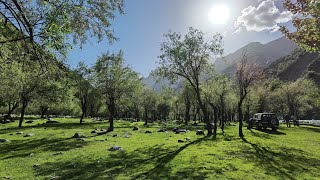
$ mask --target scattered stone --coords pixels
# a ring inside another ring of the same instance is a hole
[[[40,164],[36,164],[32,166],[34,167],[32,168],[39,168]]]
[[[31,124],[35,121],[30,120],[28,121],[27,121],[24,123]]]
[[[203,130],[197,130],[196,135],[205,135]]]
[[[182,140],[178,140],[178,143],[183,143],[185,141]]]
[[[29,134],[27,134],[23,137],[31,137],[35,135],[36,134],[31,133]]]
[[[111,151],[115,151],[122,150],[120,151],[124,150],[119,146],[114,146],[109,149],[107,150]]]
[[[132,136],[128,134],[126,134],[125,133],[124,138],[130,138]]]
[[[90,133],[97,133],[96,130],[94,130]]]
[[[100,131],[102,132],[97,132],[97,135],[101,135],[106,134],[109,132],[107,131]]]
[[[54,155],[60,155],[64,153],[62,152],[58,152],[56,153],[52,154]]]
[[[76,138],[76,140],[81,141],[86,141],[82,138]]]
[[[133,129],[131,130],[136,131],[140,129],[137,127],[133,127]]]
[[[9,176],[5,176],[1,178],[0,178],[1,180],[2,178],[5,179],[10,180],[12,178]]]
[[[48,129],[46,127],[43,129]]]
[[[188,137],[184,139],[187,141],[189,141],[192,140]]]
[[[52,120],[49,120],[45,123],[50,124],[56,124],[60,123],[60,122]]]
[[[117,137],[117,134],[113,134],[115,135],[112,135],[112,137]]]
[[[22,134],[23,134],[23,132],[18,132],[15,134],[19,134],[17,135]]]
[[[11,142],[9,140],[5,139],[0,139],[0,143],[2,143]]]
[[[168,130],[164,129],[159,129],[158,132],[166,132]]]
[[[179,129],[177,128],[175,128],[171,131],[175,132]]]
[[[29,154],[29,156],[34,156],[34,153],[30,153],[32,154]]]
[[[144,132],[146,133],[147,134],[153,133],[152,132],[148,130]]]
[[[78,133],[75,133],[73,137],[71,138],[85,138],[87,137]]]
[[[14,135],[12,133],[8,135]]]

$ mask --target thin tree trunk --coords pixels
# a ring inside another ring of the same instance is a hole
[[[27,108],[28,102],[27,100],[24,96],[22,99],[22,103],[21,114],[19,122],[19,127],[22,127],[22,123],[24,119],[25,112],[26,106]]]

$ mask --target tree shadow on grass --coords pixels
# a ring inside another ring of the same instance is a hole
[[[98,157],[101,159],[93,159],[94,157],[83,159],[77,158],[67,161],[53,162],[49,162],[41,165],[35,170],[38,175],[46,177],[56,176],[60,179],[97,179],[101,178],[108,179],[117,179],[120,175],[126,175],[127,178],[134,179],[158,179],[162,177],[168,179],[182,179],[182,177],[197,179],[204,179],[206,175],[205,173],[200,175],[194,173],[198,168],[186,168],[181,171],[174,173],[169,163],[172,160],[180,153],[188,147],[188,146],[197,144],[207,140],[213,140],[210,138],[204,137],[184,145],[176,149],[176,147],[165,147],[162,145],[155,145],[157,146],[139,148],[131,152],[121,151],[107,153],[108,155]]]
[[[246,154],[246,158],[250,161],[254,162],[257,166],[264,168],[267,174],[270,174],[280,178],[281,179],[296,179],[300,175],[306,173],[310,174],[312,172],[307,169],[310,167],[315,167],[315,168],[320,166],[319,159],[308,157],[305,152],[299,149],[283,147],[280,148],[280,151],[272,151],[271,149],[264,147],[260,147],[259,145],[252,143],[248,141],[244,138],[242,138],[243,142],[248,144],[252,147],[251,149],[245,148],[241,150],[243,154]],[[319,177],[319,173],[313,172],[313,178],[314,177]]]
[[[320,127],[311,127],[303,126],[302,129],[305,130],[314,132],[319,133],[320,133]]]
[[[26,157],[33,153],[35,154],[38,152],[45,152],[50,151],[55,152],[62,151],[66,151],[77,148],[80,148],[87,145],[87,142],[74,139],[70,138],[62,139],[55,139],[41,138],[43,139],[28,140],[30,139],[24,140],[16,140],[9,143],[3,144],[0,145],[1,153],[1,158],[0,159],[7,159],[19,157]]]
[[[270,129],[259,129],[261,130],[256,130],[262,132],[269,134],[278,135],[286,135],[286,133],[279,131],[280,130],[274,131]]]

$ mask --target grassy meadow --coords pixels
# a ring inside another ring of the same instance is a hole
[[[182,126],[151,124],[146,128],[142,122],[136,122],[116,121],[115,126],[115,131],[107,134],[101,135],[92,134],[91,131],[95,129],[107,128],[109,122],[94,122],[87,118],[82,126],[77,119],[67,118],[57,118],[58,124],[46,124],[44,120],[36,120],[31,124],[24,123],[22,128],[17,128],[17,122],[8,124],[0,125],[0,139],[6,139],[10,141],[0,143],[0,179],[129,179],[268,179],[320,179],[320,127],[305,126],[286,128],[283,124],[277,132],[267,130],[261,131],[244,129],[245,139],[238,138],[238,127],[235,123],[227,126],[224,135],[220,129],[216,139],[196,134],[196,130],[202,129],[202,126]],[[191,132],[176,134],[171,130],[176,127],[187,129]],[[71,137],[77,132],[87,137],[76,139]],[[120,146],[123,150],[113,151],[108,151],[113,146]],[[156,132],[162,128],[166,128],[168,132]],[[137,131],[132,130],[134,126],[139,127]],[[145,133],[146,129],[153,133]],[[31,137],[23,137],[29,133]],[[177,142],[181,139],[185,142]],[[21,135],[16,132],[23,132]]]

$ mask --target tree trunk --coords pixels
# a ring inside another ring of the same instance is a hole
[[[114,119],[116,111],[115,106],[114,98],[112,96],[109,101],[108,107],[110,114],[109,121],[109,125],[108,132],[114,131]]]
[[[28,104],[28,100],[24,97],[22,99],[22,103],[21,114],[19,122],[19,127],[22,127],[22,123],[24,119],[25,111],[26,108]]]
[[[13,106],[11,108],[11,103],[9,103],[9,108],[7,114],[7,118],[9,118],[10,120],[12,112],[18,107],[19,103],[17,101],[16,103],[12,103]]]
[[[191,107],[189,103],[186,104],[185,115],[185,125],[187,125],[190,120],[190,109]]]
[[[149,124],[148,123],[148,113],[147,108],[145,108],[144,117],[145,121],[145,125]]]
[[[47,115],[48,108],[46,107],[40,107],[41,109],[41,118],[45,118],[45,115]]]
[[[242,129],[243,125],[243,115],[241,105],[242,107],[242,100],[240,100],[240,102],[238,104],[238,110],[239,118],[238,116],[239,120],[239,137],[242,137],[240,138],[244,137]]]

